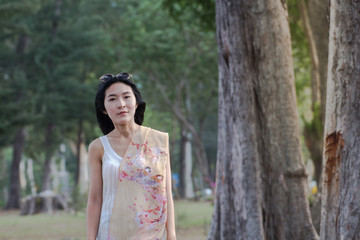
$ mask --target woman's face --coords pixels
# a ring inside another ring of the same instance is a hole
[[[134,121],[134,117],[137,106],[136,99],[131,87],[121,82],[113,83],[109,88],[106,89],[104,103],[105,109],[104,113],[107,114],[112,121],[114,125],[125,125],[130,123]]]

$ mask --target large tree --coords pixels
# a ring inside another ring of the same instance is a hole
[[[360,2],[356,1],[348,1],[332,0],[330,8],[330,25],[328,78],[327,83],[327,98],[324,137],[324,144],[322,200],[322,215],[320,233],[321,239],[360,239],[360,193],[359,189],[360,183],[360,142],[359,138],[360,126],[360,69],[359,65],[360,59],[360,17],[359,12],[360,6]]]
[[[307,175],[303,162],[300,144],[290,37],[286,3],[282,1],[270,0],[240,1],[232,0],[226,1],[216,0],[216,9],[217,33],[219,60],[219,115],[218,150],[215,207],[212,223],[208,239],[318,239],[312,224],[307,199]]]

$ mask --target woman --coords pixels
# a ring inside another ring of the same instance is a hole
[[[88,239],[95,240],[114,239],[119,240],[176,239],[174,219],[174,211],[171,187],[171,175],[168,146],[168,134],[164,133],[142,126],[146,104],[143,100],[139,91],[133,82],[131,74],[125,73],[115,75],[107,74],[101,77],[98,91],[96,95],[95,106],[99,125],[104,135],[91,143],[89,147],[90,185],[87,209],[87,231]]]

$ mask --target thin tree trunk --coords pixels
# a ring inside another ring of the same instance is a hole
[[[312,220],[317,232],[320,232],[321,208],[321,180],[323,152],[323,133],[325,117],[326,95],[326,85],[328,58],[329,23],[328,18],[329,0],[316,0],[308,1],[302,0],[298,2],[304,24],[305,31],[308,39],[311,52],[312,66],[311,84],[312,94],[312,102],[313,118],[311,123],[307,124],[304,129],[304,135],[307,147],[310,153],[314,166],[314,174],[313,179],[317,182],[318,188],[318,193],[315,197],[315,200],[311,207]]]
[[[306,3],[306,0],[299,0],[298,5],[300,10],[305,31],[309,44],[312,63],[311,85],[312,93],[312,101],[313,119],[311,125],[304,128],[304,134],[310,154],[314,164],[314,179],[319,184],[321,175],[322,163],[323,141],[322,137],[323,133],[324,120],[326,101],[326,88],[327,68],[328,46],[328,35],[329,23],[327,19],[327,1],[323,0],[316,0]]]
[[[0,187],[1,185],[0,192],[0,197],[6,202],[8,202],[8,190],[6,184],[7,176],[8,176],[7,172],[8,172],[7,166],[4,155],[4,150],[2,149],[0,149],[0,165],[1,163],[0,170]]]
[[[311,59],[312,65],[311,83],[312,95],[312,104],[317,103],[315,102],[320,102],[320,81],[319,64],[318,51],[317,46],[315,42],[315,39],[309,16],[308,11],[305,0],[299,0],[298,3],[299,8],[304,28],[309,45]],[[310,6],[314,7],[313,4]]]
[[[180,132],[181,130],[180,148],[180,152],[179,171],[179,192],[180,198],[184,198],[185,196],[185,155],[186,137],[187,139],[186,132],[181,125]]]
[[[25,139],[25,128],[21,128],[16,132],[13,148],[13,160],[11,165],[10,178],[9,196],[8,201],[6,207],[6,209],[19,209],[20,207],[21,190],[20,183],[19,167],[24,147]]]
[[[46,125],[45,148],[45,163],[43,168],[43,172],[42,191],[51,190],[51,160],[53,152],[53,140],[52,142],[53,133],[55,129],[55,125],[53,123],[49,123]],[[54,41],[56,37],[59,23],[59,20],[61,13],[62,0],[54,0],[55,7],[52,22],[52,26],[50,30],[51,32],[51,41]],[[53,212],[52,201],[50,197],[46,197],[44,202],[43,211],[49,213]],[[54,62],[50,59],[47,64],[49,69],[53,69]]]
[[[204,178],[209,179],[214,179],[213,176],[210,166],[208,164],[207,156],[205,150],[201,137],[193,124],[186,118],[184,113],[180,110],[179,104],[175,104],[171,102],[165,90],[161,84],[160,84],[156,78],[153,78],[157,85],[163,98],[168,106],[170,107],[174,115],[180,123],[181,124],[191,133],[194,141],[195,147],[194,151],[195,151],[196,160],[199,167],[200,172]]]
[[[195,197],[193,183],[193,159],[192,154],[193,156],[192,149],[193,149],[192,144],[192,137],[191,133],[187,132],[186,131],[185,148],[185,160],[185,168],[184,172],[185,186],[185,197],[189,199],[191,199]],[[200,189],[204,189],[202,185]],[[200,183],[202,183],[201,179],[200,178]]]
[[[77,136],[76,151],[76,164],[75,181],[75,185],[77,186],[79,182],[80,174],[80,168],[81,150],[80,152],[81,145],[83,142],[83,136],[82,138],[83,132],[83,121],[81,120],[79,120]]]
[[[313,30],[311,26],[309,15],[305,0],[299,0],[298,4],[300,11],[302,20],[307,38],[309,45],[311,60],[311,82],[312,102],[313,118],[310,124],[305,125],[304,130],[304,135],[306,142],[307,147],[310,153],[314,166],[314,180],[319,183],[321,173],[322,153],[322,135],[323,124],[315,124],[318,123],[322,123],[321,114],[314,112],[316,111],[320,111],[320,81],[319,62],[317,44],[316,46]],[[313,4],[310,6],[314,7]]]
[[[313,159],[315,170],[314,178],[319,184],[321,172],[323,140],[321,136],[323,136],[322,128],[323,130],[326,101],[326,86],[328,55],[328,44],[329,22],[327,18],[328,12],[328,2],[325,0],[315,0],[306,4],[306,0],[301,0],[298,4],[302,16],[311,54],[312,64],[312,75],[311,79],[312,99],[312,108],[314,112],[313,117],[313,126],[322,129],[308,129],[308,131],[305,135],[309,141],[309,150]]]
[[[31,189],[31,193],[32,197],[30,201],[29,212],[28,214],[30,215],[34,214],[35,210],[36,199],[35,198],[36,194],[36,190],[34,177],[33,170],[33,161],[32,159],[28,159],[27,162],[27,172],[29,180],[30,187]]]
[[[55,127],[53,124],[49,123],[46,128],[45,145],[45,161],[43,169],[42,192],[46,191],[51,190],[51,160],[53,152],[52,150],[53,146],[52,140],[54,129],[55,131]],[[44,213],[45,212],[50,213],[53,211],[51,199],[50,197],[46,197],[45,200],[43,208]]]
[[[359,65],[360,59],[360,17],[359,13],[360,5],[360,1],[349,1],[331,0],[330,11],[329,63],[328,68],[327,95],[326,115],[324,137],[324,145],[322,203],[322,214],[320,235],[322,239],[327,240],[338,239],[360,239],[360,193],[359,189],[360,183],[360,163],[359,159],[360,153],[360,143],[359,139],[360,125],[360,69]]]
[[[307,199],[307,177],[301,153],[291,50],[290,35],[285,1],[265,1],[261,0],[245,1],[230,0],[226,1],[216,0],[217,34],[219,49],[219,122],[215,210],[208,238],[216,240],[227,239],[318,239],[312,224]]]
[[[316,101],[320,101],[320,116],[322,124],[326,123],[325,122],[326,94],[327,78],[328,59],[329,47],[329,21],[328,17],[329,11],[329,0],[308,0],[306,6],[307,4],[307,9],[311,30],[313,34],[313,40],[315,44],[318,62],[318,66],[317,68],[319,76],[319,83],[318,85],[319,89],[317,90],[319,97]]]

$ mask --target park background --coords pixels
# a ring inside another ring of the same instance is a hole
[[[213,207],[218,137],[218,49],[216,39],[215,10],[214,1],[165,0],[161,1],[111,0],[0,0],[0,87],[0,206],[3,210],[0,214],[0,239],[85,239],[85,211],[88,185],[87,146],[94,139],[102,135],[97,125],[94,107],[94,99],[99,77],[105,73],[116,73],[125,71],[131,73],[147,104],[144,125],[169,133],[177,228],[179,239],[204,239],[209,229]],[[325,94],[328,36],[328,7],[321,1],[317,1],[317,6],[309,6],[306,1],[288,0],[287,4],[291,38],[301,142],[302,153],[308,172],[308,199],[312,210],[314,226],[319,229],[320,207],[316,206],[321,169],[323,138],[324,106],[321,101]],[[44,204],[44,198],[54,199],[51,206]],[[317,51],[315,59],[315,44]]]

